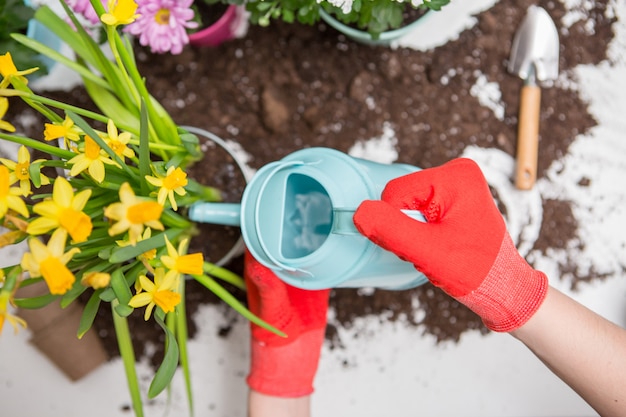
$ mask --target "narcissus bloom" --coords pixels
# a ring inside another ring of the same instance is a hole
[[[18,158],[17,162],[4,158],[0,158],[0,162],[10,170],[10,175],[9,180],[11,185],[18,182],[23,196],[27,196],[31,194],[31,184],[30,167],[31,163],[30,158],[30,152],[23,144],[18,151]],[[46,185],[50,184],[49,178],[42,174],[40,174],[40,181],[42,185]],[[40,162],[44,160],[40,159],[34,162]]]
[[[10,173],[8,168],[4,165],[0,165],[0,218],[3,218],[7,213],[9,209],[11,209],[25,217],[29,217],[28,209],[21,197],[23,191],[19,188],[10,186]]]
[[[136,13],[138,5],[134,0],[108,0],[108,12],[103,14],[101,17],[101,21],[107,25],[111,26],[124,25],[134,22],[137,17],[139,17]]]
[[[84,136],[84,152],[80,153],[69,160],[68,164],[72,165],[70,172],[70,176],[76,176],[85,170],[87,170],[90,176],[100,184],[105,178],[105,169],[104,164],[113,165],[118,166],[100,147],[93,139],[88,136]]]
[[[174,308],[181,302],[181,295],[176,292],[178,285],[177,274],[173,271],[165,272],[164,268],[155,268],[154,282],[144,275],[139,276],[139,292],[129,300],[129,305],[134,308],[147,306],[144,315],[145,320],[149,319],[155,305],[159,307],[166,313],[174,311]]]
[[[10,52],[6,52],[4,55],[0,55],[0,73],[4,78],[0,84],[0,88],[5,88],[10,84],[12,79],[14,78],[18,79],[27,85],[28,80],[25,76],[38,70],[38,68],[32,68],[25,70],[19,71],[16,67],[12,59]]]
[[[59,123],[46,123],[44,130],[44,140],[49,141],[61,138],[65,139],[65,144],[69,149],[69,141],[78,142],[82,133],[81,129],[75,126],[73,120],[67,116],[66,116],[63,122]]]
[[[178,251],[174,247],[166,236],[165,241],[168,254],[160,257],[161,262],[170,270],[183,274],[201,275],[203,272],[203,253],[184,254],[182,256],[180,253],[187,245],[187,240],[185,239],[179,243]]]
[[[128,183],[123,183],[119,189],[120,202],[112,204],[106,207],[104,212],[105,216],[112,220],[117,221],[109,229],[109,235],[113,236],[128,231],[129,235],[129,242],[134,246],[140,238],[145,227],[149,227],[157,230],[163,230],[164,226],[159,220],[162,214],[163,208],[158,202],[137,197]]]
[[[23,270],[29,272],[32,278],[43,277],[48,286],[49,290],[51,294],[61,295],[67,292],[71,288],[75,281],[75,275],[67,268],[66,264],[70,261],[74,254],[81,251],[77,248],[73,248],[65,253],[65,245],[67,237],[67,233],[62,229],[57,229],[52,235],[46,246],[39,238],[30,238],[28,242],[30,252],[24,253],[21,263]]]
[[[8,99],[5,97],[0,97],[0,129],[3,130],[11,132],[15,132],[16,130],[14,126],[9,122],[4,120],[3,119],[6,114],[8,110],[9,102],[8,104]]]
[[[104,135],[103,138],[107,144],[115,153],[118,156],[123,160],[125,157],[130,158],[135,156],[133,149],[127,146],[131,138],[131,134],[129,132],[125,132],[118,134],[118,130],[113,121],[114,120],[109,119],[107,126],[107,135]]]
[[[145,179],[151,184],[160,188],[157,196],[157,200],[162,206],[165,202],[166,198],[168,199],[173,210],[177,210],[177,205],[174,194],[175,193],[181,196],[185,195],[187,191],[183,188],[188,184],[187,175],[181,168],[171,166],[168,169],[165,177],[160,178],[151,176],[146,176]]]
[[[107,287],[109,285],[111,278],[110,274],[102,272],[89,272],[85,273],[81,279],[81,285],[92,287],[94,289],[99,289]]]
[[[33,206],[33,211],[41,216],[35,220],[31,221],[27,228],[27,233],[34,235],[38,235],[43,234],[51,230],[60,228],[69,233],[73,241],[78,243],[86,241],[92,231],[93,226],[91,219],[83,210],[91,195],[92,190],[86,189],[75,194],[71,185],[64,177],[58,177],[54,183],[52,197]]]
[[[12,296],[11,292],[5,291],[0,290],[0,334],[2,333],[3,327],[5,320],[9,322],[14,328],[15,333],[17,333],[19,329],[19,325],[26,329],[27,326],[25,321],[19,317],[16,316],[9,313],[9,307]]]

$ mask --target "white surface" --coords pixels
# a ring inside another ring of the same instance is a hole
[[[447,343],[436,345],[433,338],[400,323],[380,323],[375,318],[359,320],[351,330],[339,329],[345,349],[332,350],[325,345],[313,399],[314,416],[419,416],[579,417],[596,415],[581,399],[551,373],[524,347],[508,335],[466,333],[459,344]],[[552,284],[568,293],[569,281],[557,277],[557,261],[574,256],[581,265],[609,274],[604,281],[581,285],[580,291],[570,295],[619,325],[626,326],[626,280],[621,269],[626,262],[626,215],[625,210],[626,190],[623,179],[626,174],[626,122],[622,115],[626,102],[626,45],[618,40],[626,40],[626,5],[619,3],[616,41],[610,46],[613,64],[579,68],[575,73],[580,79],[578,86],[599,124],[589,135],[578,137],[561,165],[553,166],[547,179],[542,179],[532,193],[520,194],[505,180],[512,170],[512,159],[493,151],[468,148],[465,154],[482,164],[490,182],[506,200],[509,211],[508,226],[524,252],[549,274]],[[112,417],[131,415],[121,407],[130,405],[120,360],[107,364],[77,383],[71,383],[28,343],[29,333],[25,330],[15,337],[8,327],[0,339],[0,401],[3,416],[71,416]],[[228,322],[220,308],[206,305],[197,315],[199,333],[189,344],[197,416],[243,416],[245,412],[245,376],[248,364],[248,326],[240,319],[227,339],[217,337],[218,328]],[[573,200],[575,214],[582,226],[583,251],[566,250],[544,257],[529,251],[541,220],[540,196]],[[454,1],[454,9],[442,12],[459,30],[473,23],[465,11],[490,7],[494,1]],[[371,144],[355,144],[353,152],[363,156],[371,152],[393,159],[396,143],[392,132],[386,128],[384,138],[374,138]],[[187,415],[182,382],[178,378],[174,384],[169,416]],[[167,416],[166,397],[162,396],[146,405],[146,416]],[[581,187],[576,184],[584,176],[591,179],[590,187]],[[7,264],[11,255],[5,249],[0,254],[0,261]],[[142,366],[146,387],[150,372]],[[408,39],[404,45],[419,44],[415,39]],[[569,1],[567,6],[574,8],[581,2]]]

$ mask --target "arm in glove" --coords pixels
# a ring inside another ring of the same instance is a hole
[[[439,167],[420,171],[396,179],[388,183],[382,195],[382,201],[364,201],[354,215],[354,221],[359,231],[380,246],[411,262],[437,286],[478,314],[489,328],[495,331],[509,332],[525,324],[541,305],[547,293],[548,283],[544,273],[532,269],[519,254],[508,233],[502,216],[495,205],[484,176],[477,165],[469,159],[457,159]],[[426,219],[425,223],[414,220],[402,213],[401,209],[421,210]]]
[[[262,394],[279,397],[300,397],[313,393],[313,381],[317,370],[321,348],[324,340],[329,296],[329,290],[312,291],[295,288],[281,281],[273,272],[256,261],[250,254],[246,251],[244,276],[247,286],[249,307],[252,312],[265,321],[284,332],[288,337],[282,337],[251,323],[251,367],[247,382],[251,389]]]

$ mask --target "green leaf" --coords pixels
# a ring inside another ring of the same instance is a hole
[[[163,361],[157,370],[148,390],[148,397],[153,398],[162,392],[170,383],[174,375],[178,365],[179,355],[179,351],[176,339],[172,332],[168,328],[165,324],[163,319],[164,313],[160,309],[155,312],[154,316],[157,323],[164,331],[166,335],[165,349]]]
[[[117,127],[134,133],[139,132],[139,122],[136,116],[124,106],[117,96],[108,89],[98,84],[87,78],[83,78],[85,89],[94,102],[108,118],[114,120]]]
[[[120,306],[116,300],[113,300],[111,304],[113,320],[120,353],[123,362],[134,411],[136,417],[143,417],[143,405],[135,365],[135,358],[128,322],[126,317],[118,315],[117,311]]]
[[[96,316],[99,309],[100,303],[101,300],[99,296],[102,291],[98,290],[93,293],[86,304],[85,304],[79,325],[78,332],[77,334],[79,339],[83,337],[84,335],[92,326]]]
[[[150,161],[149,134],[149,124],[147,111],[145,102],[142,98],[141,102],[139,146],[139,161],[140,183],[142,195],[148,195],[149,190],[148,188],[148,184],[145,178],[147,175],[151,175]]]
[[[214,264],[208,262],[204,262],[203,267],[203,271],[207,274],[211,275],[235,286],[240,289],[244,290],[246,289],[245,282],[240,276],[231,271],[227,269]]]
[[[83,286],[77,279],[71,289],[61,296],[61,300],[60,304],[62,308],[66,308],[68,306],[73,302],[85,291],[87,287]]]
[[[119,269],[114,271],[111,275],[111,280],[110,285],[114,292],[119,303],[115,308],[116,312],[122,317],[126,317],[132,313],[134,309],[128,305],[129,302],[132,296],[128,283],[122,271]]]
[[[30,178],[35,188],[39,188],[41,185],[41,170],[42,162],[34,162],[30,164],[28,169]]]
[[[115,248],[113,249],[109,258],[109,262],[114,263],[120,263],[134,258],[152,249],[163,247],[165,246],[164,236],[166,235],[170,241],[174,240],[179,235],[183,232],[183,230],[169,229],[150,238],[137,242],[137,244],[133,246],[127,246]]]
[[[250,311],[231,294],[214,280],[206,275],[193,275],[193,278],[210,290],[216,295],[244,317],[254,323],[282,337],[287,337],[287,335],[283,332],[261,319]]]
[[[176,307],[176,312],[175,316],[176,322],[176,332],[175,332],[180,351],[180,365],[183,371],[184,378],[189,410],[193,410],[193,396],[187,345],[188,336],[187,319],[185,299],[185,279],[181,279],[180,282],[179,294],[181,294],[181,302]]]
[[[54,301],[58,298],[58,296],[50,294],[40,296],[27,298],[15,298],[14,300],[15,306],[26,309],[36,309],[44,307]]]
[[[111,287],[105,289],[99,294],[99,298],[103,301],[108,302],[110,303],[116,299],[116,297],[115,293]]]

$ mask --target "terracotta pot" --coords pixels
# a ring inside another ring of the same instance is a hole
[[[247,12],[243,6],[230,5],[220,19],[213,24],[189,35],[190,44],[194,46],[208,46],[212,47],[217,46],[226,41],[243,36],[247,30],[248,18]]]
[[[372,35],[366,31],[353,28],[339,21],[333,16],[321,8],[320,9],[320,18],[325,22],[336,30],[342,33],[348,37],[360,43],[372,45],[388,45],[393,41],[398,39],[416,30],[433,12],[431,10],[418,19],[404,26],[397,29],[384,32],[381,33],[378,39],[373,39]]]
[[[46,356],[69,378],[73,381],[80,379],[108,360],[108,356],[99,338],[93,329],[89,330],[82,338],[78,339],[77,332],[82,314],[82,308],[75,302],[62,309],[59,302],[55,301],[42,308],[36,309],[18,309],[17,315],[25,320],[32,335],[30,342],[42,353]],[[48,294],[46,283],[42,282],[18,289],[17,298],[32,297]]]

